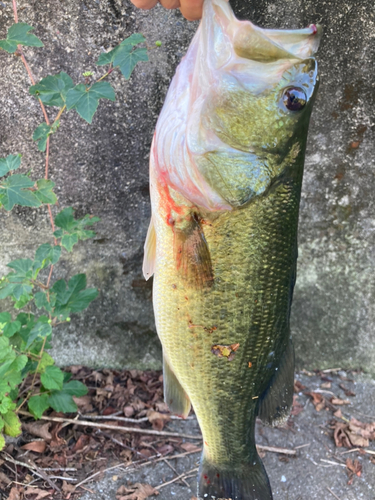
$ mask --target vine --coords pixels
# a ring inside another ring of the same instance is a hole
[[[145,38],[138,33],[132,35],[108,52],[102,53],[96,62],[98,66],[109,66],[107,72],[94,82],[92,71],[83,72],[84,82],[76,84],[66,72],[46,76],[36,84],[22,47],[43,47],[42,41],[32,33],[34,27],[18,21],[17,2],[13,0],[14,23],[8,30],[6,39],[0,40],[0,49],[21,58],[32,84],[28,92],[39,101],[45,121],[34,130],[33,137],[39,151],[45,153],[45,174],[43,179],[32,180],[30,174],[14,173],[21,167],[21,154],[12,154],[0,159],[0,209],[10,211],[15,206],[34,207],[46,206],[51,226],[51,242],[43,243],[37,248],[33,259],[25,258],[14,260],[7,264],[11,271],[0,279],[0,300],[6,299],[12,301],[14,312],[0,311],[0,450],[5,446],[5,435],[18,436],[22,430],[18,414],[19,410],[26,405],[35,418],[40,418],[49,407],[59,412],[74,412],[78,409],[73,398],[87,394],[87,387],[79,381],[70,380],[71,374],[62,372],[47,351],[50,347],[54,327],[71,320],[70,315],[85,310],[98,295],[97,288],[86,288],[86,274],[76,274],[67,281],[60,279],[53,282],[53,270],[64,251],[70,253],[78,242],[96,236],[90,227],[101,219],[87,215],[79,219],[75,217],[73,207],[64,208],[54,218],[52,210],[57,201],[54,191],[55,183],[49,179],[50,139],[59,129],[61,120],[72,109],[90,124],[98,107],[100,99],[115,100],[114,89],[106,79],[117,67],[125,78],[129,79],[137,63],[141,61],[148,61],[148,48],[138,46],[145,43]],[[54,120],[49,119],[46,107],[58,107]]]

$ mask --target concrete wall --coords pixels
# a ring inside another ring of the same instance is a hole
[[[84,71],[93,70],[98,77],[104,72],[93,64],[103,48],[108,49],[133,32],[143,32],[151,47],[155,40],[162,40],[164,46],[151,52],[151,62],[139,65],[129,83],[112,73],[110,79],[117,91],[117,102],[102,102],[91,127],[71,112],[63,119],[59,132],[51,140],[51,178],[56,182],[60,207],[73,206],[79,215],[90,213],[101,216],[95,240],[82,243],[56,270],[55,278],[86,271],[90,285],[100,287],[100,296],[84,315],[75,315],[69,325],[60,327],[55,334],[53,353],[61,364],[83,364],[125,367],[159,367],[161,350],[154,330],[150,283],[144,282],[141,273],[142,249],[150,212],[148,190],[148,158],[153,129],[171,78],[195,31],[197,23],[187,23],[177,11],[167,11],[158,6],[151,12],[138,11],[125,0],[20,1],[20,20],[36,27],[35,33],[44,41],[45,49],[25,49],[37,80],[48,74],[67,71],[78,84]],[[299,263],[292,322],[298,365],[306,367],[360,367],[375,372],[374,318],[375,314],[375,206],[374,202],[375,112],[374,62],[375,58],[375,26],[373,0],[304,0],[250,1],[245,3],[238,1],[237,11],[264,27],[297,28],[320,22],[324,27],[324,35],[319,53],[321,84],[311,123],[301,206]],[[28,93],[28,78],[19,59],[0,52],[0,156],[21,152],[25,171],[32,168],[35,176],[42,176],[44,159],[30,139],[33,131],[43,120],[39,105]],[[49,228],[44,209],[32,210],[21,208],[9,214],[1,213],[0,272],[4,273],[6,263],[12,259],[32,255],[39,242],[49,241]],[[0,39],[5,37],[7,27],[12,24],[11,0],[0,2]]]

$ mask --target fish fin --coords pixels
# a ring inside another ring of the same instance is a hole
[[[164,395],[164,399],[170,409],[172,413],[176,414],[185,418],[187,417],[190,411],[191,406],[190,401],[188,397],[164,356],[163,358],[163,373]]]
[[[293,402],[294,378],[294,348],[291,340],[290,340],[281,359],[277,370],[273,376],[267,389],[260,398],[258,416],[263,422],[269,425],[278,425],[284,422],[288,416]]]
[[[248,463],[224,467],[213,464],[205,457],[204,451],[198,475],[198,496],[199,500],[213,499],[222,500],[230,499],[233,500],[272,500],[272,494],[268,477],[262,462],[254,447],[253,459]]]
[[[201,288],[210,287],[213,283],[214,278],[210,253],[200,222],[196,216],[192,214],[191,218],[183,228],[175,227],[174,233],[175,235],[174,248],[177,267],[182,272],[182,278],[191,286]]]
[[[145,279],[148,280],[154,273],[155,264],[156,256],[156,234],[152,216],[151,218],[148,230],[144,247],[143,273]]]

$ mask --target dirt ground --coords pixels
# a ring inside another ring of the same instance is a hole
[[[46,417],[52,420],[37,425],[48,425],[51,437],[35,438],[35,428],[28,426],[32,421],[25,416],[26,432],[0,455],[0,499],[19,500],[64,499],[79,500],[141,500],[156,498],[160,500],[196,500],[196,470],[199,461],[201,444],[199,428],[194,414],[186,420],[171,419],[162,403],[161,377],[159,372],[112,372],[108,370],[93,372],[81,367],[74,370],[76,378],[87,379],[90,393],[79,405],[81,413],[75,417],[81,424],[72,424],[72,417],[51,415]],[[274,500],[375,500],[375,381],[361,373],[333,370],[310,373],[305,371],[296,375],[295,398],[291,417],[283,428],[271,428],[257,424],[256,441],[270,479]],[[120,425],[131,425],[118,420],[132,413],[139,424],[135,427],[141,432],[119,432]],[[44,442],[44,453],[36,453],[37,447]],[[97,380],[96,388],[90,381]],[[92,425],[88,420],[91,411]]]

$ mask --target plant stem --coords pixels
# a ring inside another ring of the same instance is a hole
[[[65,110],[66,109],[66,105],[64,105],[60,110],[53,123],[54,124],[59,120],[62,114]]]
[[[114,69],[115,68],[111,67],[106,74],[105,74],[100,78],[96,81],[96,83],[99,82],[111,74]]]

